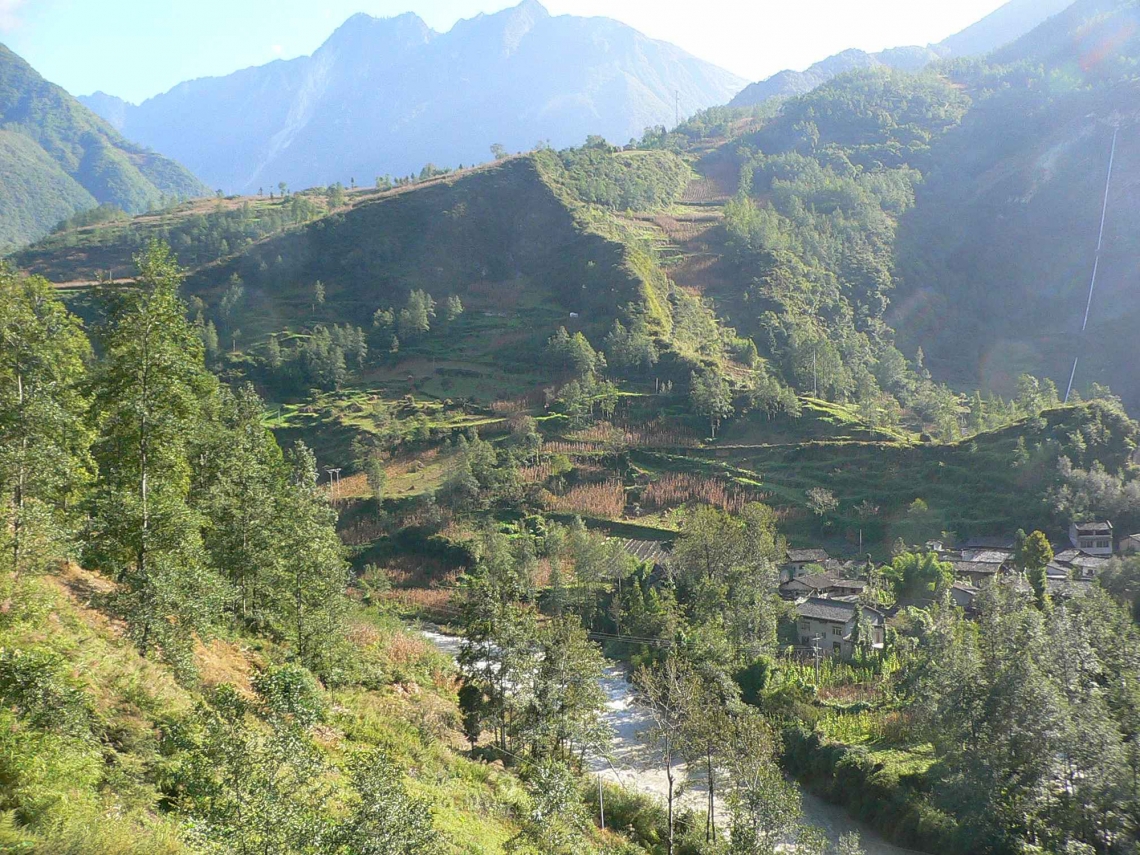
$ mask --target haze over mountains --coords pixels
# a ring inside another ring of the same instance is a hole
[[[862,68],[887,67],[905,71],[916,71],[937,60],[958,57],[983,56],[1020,38],[1051,17],[1071,5],[1072,0],[1012,0],[991,14],[962,31],[934,45],[898,47],[875,53],[854,49],[847,50],[814,64],[804,71],[784,70],[764,80],[751,84],[733,99],[732,106],[752,106],[774,97],[791,97],[804,94],[843,73]]]
[[[113,204],[127,212],[138,213],[169,199],[202,195],[207,189],[180,165],[124,139],[122,135],[61,88],[46,81],[23,60],[0,43],[0,251],[41,237],[60,221],[76,213],[104,203]]]
[[[84,100],[126,135],[181,161],[211,185],[232,192],[256,192],[282,181],[296,188],[343,181],[371,184],[378,173],[409,174],[430,162],[443,166],[486,161],[493,143],[513,151],[529,149],[542,139],[557,147],[580,143],[590,133],[623,143],[653,124],[673,124],[678,107],[683,115],[728,102],[746,81],[611,19],[551,16],[537,0],[527,0],[511,10],[461,21],[445,34],[433,31],[414,13],[383,20],[360,14],[347,21],[311,56],[248,69],[227,76],[187,82],[136,107],[100,93]]]

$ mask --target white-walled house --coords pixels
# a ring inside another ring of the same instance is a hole
[[[1070,528],[1070,539],[1072,546],[1089,555],[1103,557],[1111,557],[1114,553],[1113,527],[1111,522],[1105,521],[1094,521],[1081,523],[1074,522]]]
[[[797,634],[800,647],[806,650],[813,650],[817,644],[822,655],[839,655],[847,658],[853,654],[851,639],[859,607],[856,603],[818,598],[810,598],[797,604]],[[861,611],[871,627],[874,647],[882,649],[885,638],[885,618],[881,612],[864,606]]]

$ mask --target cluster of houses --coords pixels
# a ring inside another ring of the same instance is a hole
[[[932,600],[912,599],[898,602],[888,610],[865,605],[871,567],[865,562],[836,560],[823,548],[788,549],[781,569],[780,596],[795,604],[797,620],[797,647],[803,655],[851,657],[860,634],[876,648],[884,647],[887,621],[906,607],[932,605]],[[1055,545],[1055,554],[1046,571],[1048,589],[1053,597],[1062,599],[1081,595],[1115,554],[1140,553],[1140,533],[1116,541],[1112,524],[1105,521],[1072,524],[1068,543]],[[982,584],[998,575],[1014,572],[1014,539],[986,538],[971,541],[959,548],[949,548],[938,540],[926,544],[926,549],[953,567],[955,579],[949,592],[954,603],[968,614],[975,612],[975,599]],[[658,574],[666,574],[669,554],[663,543],[631,540],[623,542],[624,548],[640,560],[653,564]]]
[[[853,651],[852,638],[857,620],[867,620],[873,631],[875,647],[883,644],[886,621],[906,607],[931,605],[931,600],[913,599],[898,602],[887,611],[860,605],[868,585],[866,563],[837,561],[822,549],[788,549],[782,569],[781,596],[796,604],[799,648],[805,653],[850,656]],[[1140,534],[1127,536],[1117,544],[1111,522],[1097,521],[1071,525],[1068,544],[1058,544],[1053,558],[1046,570],[1048,591],[1057,599],[1081,595],[1116,553],[1140,553]],[[949,592],[954,603],[968,614],[975,611],[975,599],[982,584],[1000,574],[1013,572],[1015,553],[1013,539],[974,540],[954,550],[937,541],[926,544],[926,549],[954,568],[955,579]]]

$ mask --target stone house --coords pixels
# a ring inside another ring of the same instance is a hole
[[[854,603],[813,597],[797,604],[797,634],[800,650],[811,654],[818,648],[820,655],[850,657],[853,652],[852,638],[859,606]],[[882,649],[885,639],[885,619],[883,614],[877,610],[864,607],[861,611],[871,627],[874,648]]]

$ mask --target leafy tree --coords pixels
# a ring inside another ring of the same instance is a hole
[[[205,542],[211,565],[227,579],[237,593],[236,613],[244,620],[256,625],[265,621],[262,612],[270,597],[266,572],[280,557],[276,527],[278,510],[277,503],[285,485],[285,469],[282,455],[272,435],[262,424],[264,403],[248,384],[234,393],[224,387],[220,392],[217,418],[208,427],[207,439],[194,474],[195,505],[203,513]]]
[[[529,766],[523,776],[530,799],[529,807],[523,814],[520,833],[505,846],[507,852],[530,851],[562,855],[574,855],[581,851],[581,840],[584,830],[589,827],[589,821],[576,776],[567,765],[548,759]]]
[[[734,412],[732,392],[724,375],[715,369],[707,369],[701,373],[693,372],[690,379],[690,402],[695,412],[709,419],[711,435],[715,437],[722,420],[731,416]]]
[[[332,852],[354,855],[437,855],[445,850],[445,838],[433,828],[432,806],[429,802],[409,794],[394,763],[380,751],[355,756],[349,767],[354,794],[352,812],[331,835],[337,846]]]
[[[398,313],[398,334],[406,340],[427,333],[430,329],[430,322],[435,316],[435,302],[427,292],[417,289],[410,293],[405,307]]]
[[[1048,596],[1047,589],[1047,567],[1053,561],[1054,553],[1046,535],[1038,530],[1026,537],[1015,554],[1015,561],[1033,586],[1039,608],[1044,608]]]
[[[88,402],[80,389],[90,348],[77,318],[67,312],[48,281],[38,277],[20,278],[0,263],[0,567],[10,573],[13,589],[17,588],[22,574],[43,569],[50,560],[66,555],[71,520],[69,510],[89,476],[90,459],[88,453],[91,435],[83,419]]]
[[[343,623],[347,602],[345,594],[348,578],[348,568],[335,526],[337,514],[319,487],[315,458],[308,448],[299,442],[289,453],[290,476],[288,485],[278,504],[277,512],[279,524],[277,534],[281,557],[273,569],[269,589],[276,594],[272,604],[273,626],[288,643],[293,654],[305,667],[327,678],[341,678],[345,664],[342,660]]]
[[[206,632],[217,617],[222,588],[216,575],[208,566],[200,537],[201,519],[189,502],[190,456],[205,406],[217,386],[203,367],[201,342],[186,319],[185,306],[177,295],[181,275],[168,246],[153,242],[137,257],[138,277],[130,286],[105,289],[100,293],[107,324],[99,331],[104,357],[96,372],[93,414],[100,435],[93,449],[100,473],[92,504],[94,531],[89,558],[122,584],[117,602],[137,646],[144,653],[157,649],[186,675],[194,634]]]
[[[387,484],[387,473],[382,460],[378,453],[373,452],[368,458],[365,464],[365,471],[370,491],[375,501],[379,504],[383,501]]]
[[[808,490],[806,495],[809,508],[818,517],[822,520],[830,514],[835,512],[839,504],[838,500],[832,491],[821,487],[815,487]]]
[[[652,669],[644,667],[635,672],[634,681],[651,720],[651,727],[647,736],[658,750],[666,774],[667,830],[667,854],[673,855],[675,848],[675,810],[678,764],[685,751],[685,729],[695,709],[695,700],[700,687],[699,679],[688,664],[675,657],[670,657],[661,665]]]
[[[730,821],[729,852],[733,855],[775,855],[789,839],[794,840],[797,852],[823,852],[820,836],[815,830],[803,824],[801,799],[795,785],[788,781],[775,760],[775,740],[770,726],[753,712],[736,719],[728,734],[731,744],[729,759],[733,788],[729,797]]]
[[[954,576],[953,565],[939,561],[935,553],[918,553],[904,552],[894,558],[892,563],[884,572],[884,577],[893,587],[895,597],[899,599],[909,597],[929,598],[937,596],[953,584]]]
[[[600,685],[604,665],[601,653],[576,618],[557,618],[542,625],[537,637],[538,663],[534,672],[529,704],[524,713],[520,728],[531,747],[532,756],[553,758],[563,763],[571,762],[576,753],[588,749],[597,750],[609,740],[601,717],[607,698]]]
[[[459,296],[455,294],[450,294],[446,301],[445,316],[446,320],[451,323],[457,320],[464,313],[464,306]]]

